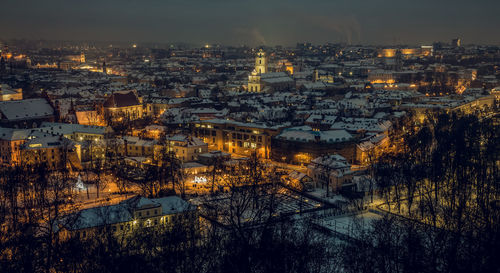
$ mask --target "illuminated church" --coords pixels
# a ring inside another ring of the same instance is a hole
[[[251,73],[249,76],[248,85],[248,91],[251,92],[261,92],[262,90],[261,77],[262,74],[267,73],[267,57],[265,52],[264,52],[261,48],[257,54],[255,62],[255,68]]]
[[[285,72],[268,72],[268,59],[266,53],[261,49],[256,53],[255,65],[255,69],[251,72],[249,76],[247,89],[249,92],[280,91],[284,90],[289,89],[295,86],[294,80]]]

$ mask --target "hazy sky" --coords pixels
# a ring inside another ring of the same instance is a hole
[[[310,41],[315,43],[338,42],[373,44],[424,44],[436,41],[448,41],[454,37],[461,37],[464,43],[500,44],[500,0],[295,0],[280,1],[274,0],[79,0],[1,0],[0,17],[0,38],[18,38],[58,40],[88,40],[144,42],[186,42],[200,44],[208,43],[262,45],[290,45],[303,41]]]

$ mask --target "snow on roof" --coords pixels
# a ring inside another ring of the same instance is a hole
[[[319,166],[328,167],[334,169],[346,168],[350,168],[350,165],[344,157],[338,154],[332,154],[330,155],[329,155],[318,157],[312,160],[311,159],[311,164],[307,167],[312,166],[310,167]]]
[[[12,101],[8,101],[0,102],[0,111],[5,119],[12,121],[29,119],[38,118],[50,117],[54,114],[54,110],[50,104],[45,99],[39,98],[34,99],[29,99]]]
[[[128,209],[124,205],[117,205],[107,206],[92,208],[80,211],[68,218],[72,223],[65,224],[69,230],[76,230],[101,226],[118,223],[127,222],[132,220],[133,216]]]
[[[44,136],[40,137],[36,137],[27,141],[27,142],[23,144],[23,149],[31,150],[36,149],[53,148],[62,147],[66,144],[68,148],[73,143],[71,140],[64,138],[60,136]]]
[[[155,202],[151,199],[146,198],[138,195],[134,197],[127,200],[121,202],[120,204],[126,205],[127,206],[132,209],[142,209],[149,208],[158,207],[161,205],[156,202]]]
[[[161,198],[153,199],[153,201],[161,204],[162,208],[162,213],[166,215],[167,214],[171,214],[183,212],[195,209],[195,206],[177,196],[168,196],[170,197],[165,197]]]
[[[134,218],[133,212],[138,209],[161,207],[162,209],[162,215],[167,215],[185,212],[196,209],[196,207],[188,202],[176,196],[172,196],[152,199],[140,196],[136,196],[114,205],[104,206],[87,209],[74,213],[59,220],[57,224],[63,224],[68,230],[76,230],[96,227],[132,221]]]
[[[290,179],[301,181],[303,178],[307,177],[307,174],[301,172],[295,171],[293,171],[288,174],[288,175]]]
[[[333,124],[337,118],[337,116],[313,114],[314,115],[310,115],[306,122],[310,123],[314,123],[318,122],[322,124]]]
[[[27,139],[30,134],[32,130],[30,129],[20,129],[4,128],[0,128],[0,139],[5,140],[13,141],[16,140],[23,140]]]
[[[69,135],[75,133],[81,133],[101,135],[105,134],[106,130],[106,127],[100,126],[83,125],[77,124],[59,123],[47,122],[43,122],[38,130],[55,134],[60,135]]]
[[[167,138],[170,141],[177,142],[181,142],[189,147],[196,146],[201,146],[208,145],[205,143],[200,139],[196,137],[193,137],[181,134],[178,134]]]
[[[285,130],[280,134],[276,137],[279,138],[286,139],[291,141],[308,142],[317,140],[324,142],[328,142],[332,143],[337,142],[342,142],[351,140],[354,137],[345,130],[314,131],[310,130],[295,130],[290,128]]]

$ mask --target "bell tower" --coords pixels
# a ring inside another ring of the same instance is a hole
[[[86,61],[85,54],[82,50],[80,56],[80,63],[85,63]]]
[[[261,49],[260,49],[257,54],[256,56],[255,71],[259,74],[263,74],[268,72],[267,69],[267,57],[265,52]]]

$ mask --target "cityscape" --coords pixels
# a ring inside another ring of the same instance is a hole
[[[427,19],[458,35],[426,36],[417,30],[411,39],[394,29],[395,38],[381,41],[361,32],[376,29],[355,16],[325,15],[315,7],[303,8],[294,0],[288,9],[291,28],[304,21],[314,26],[343,21],[309,34],[305,28],[261,30],[270,18],[264,16],[254,26],[247,18],[254,9],[237,2],[226,8],[218,1],[189,9],[178,3],[163,4],[179,10],[167,24],[179,24],[179,30],[166,29],[167,38],[157,33],[158,27],[141,14],[137,28],[131,28],[129,36],[119,36],[128,26],[114,22],[117,13],[134,14],[143,11],[125,3],[109,16],[110,23],[101,27],[91,20],[67,25],[53,23],[69,16],[81,19],[82,14],[62,4],[63,15],[52,14],[56,1],[43,8],[34,3],[25,9],[26,15],[49,9],[54,21],[22,24],[6,13],[0,28],[0,272],[351,272],[500,272],[500,42],[459,25],[451,27],[431,11]],[[100,23],[110,3],[99,5],[92,1],[85,10]],[[211,26],[218,24],[220,31],[203,26],[204,17],[216,8]],[[238,12],[242,20],[235,19],[236,33],[226,29]],[[86,34],[79,39],[71,35],[71,28]],[[460,4],[456,12],[467,14],[466,5]]]

